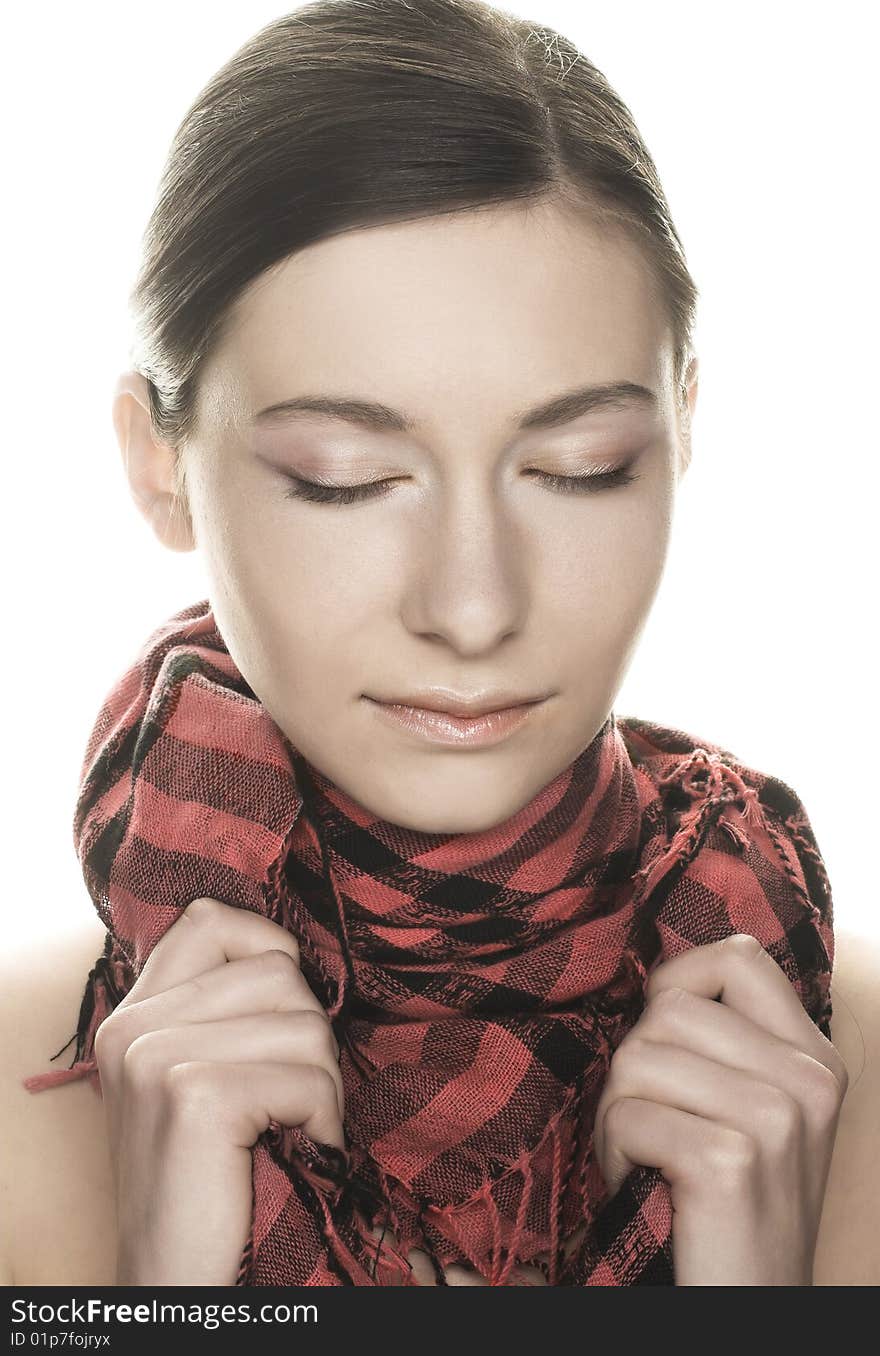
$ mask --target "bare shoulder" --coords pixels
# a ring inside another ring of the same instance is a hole
[[[817,1244],[814,1277],[815,1285],[880,1285],[880,1236],[877,1231],[877,1220],[880,1216],[880,1167],[877,1156],[877,1128],[880,1123],[880,937],[842,933],[835,936],[835,956],[832,983],[832,1041],[847,1066],[850,1081],[841,1111]]]
[[[101,1096],[87,1078],[34,1093],[21,1086],[27,1076],[70,1066],[75,1046],[71,1044],[53,1064],[51,1057],[73,1036],[87,975],[103,948],[104,930],[97,916],[47,940],[31,938],[4,954],[0,967],[0,1216],[4,1220],[0,1265],[6,1285],[110,1284],[115,1270],[115,1205]]]

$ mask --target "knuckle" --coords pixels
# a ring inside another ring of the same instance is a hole
[[[618,1097],[608,1106],[603,1123],[603,1135],[606,1153],[609,1143],[615,1139],[620,1137],[633,1112],[634,1099],[625,1097]]]
[[[330,1104],[334,1107],[338,1107],[337,1096],[337,1083],[333,1076],[325,1066],[313,1064],[302,1066],[308,1069],[311,1082],[311,1095],[315,1105],[323,1105]]]
[[[848,1074],[841,1060],[842,1075],[820,1061],[808,1057],[809,1062],[805,1065],[803,1070],[805,1097],[811,1112],[824,1122],[833,1120],[838,1114],[848,1087]]]
[[[217,1095],[217,1081],[214,1068],[208,1061],[185,1061],[165,1067],[161,1077],[161,1087],[168,1109],[176,1119],[200,1120],[211,1114],[216,1105]]]
[[[230,921],[232,915],[236,927],[263,929],[267,927],[274,929],[279,936],[284,935],[285,945],[291,947],[297,963],[300,955],[300,947],[296,938],[280,927],[247,908],[228,904],[211,896],[202,896],[190,901],[181,911],[180,917],[203,924],[208,929],[216,931],[219,926]]]
[[[94,1053],[99,1066],[106,1068],[121,1061],[124,1057],[126,1049],[131,1042],[132,1008],[116,1008],[103,1020],[96,1030],[94,1041]]]
[[[609,1068],[609,1080],[612,1074],[616,1074],[618,1080],[629,1075],[631,1071],[640,1068],[644,1059],[648,1042],[634,1032],[630,1032],[621,1042],[613,1054]]]
[[[849,1086],[849,1073],[845,1062],[837,1049],[832,1042],[823,1036],[822,1041],[822,1048],[825,1059],[810,1057],[812,1063],[817,1066],[814,1071],[817,1081],[826,1081],[829,1090],[834,1092],[839,1103],[843,1101]],[[826,1077],[826,1072],[831,1075],[830,1079]],[[820,1091],[817,1095],[822,1096]]]
[[[308,1047],[323,1055],[333,1052],[336,1043],[329,1018],[326,1012],[309,1009],[304,1009],[296,1014],[298,1030],[303,1033]]]
[[[678,1019],[683,1007],[687,1004],[690,996],[686,989],[676,986],[672,986],[662,989],[651,1001],[651,1012],[654,1017],[660,1017],[664,1023],[674,1024]]]
[[[154,1030],[140,1034],[127,1046],[122,1061],[122,1076],[123,1084],[127,1091],[135,1093],[154,1090],[166,1062],[161,1055],[164,1048],[163,1032]]]
[[[268,980],[284,984],[289,984],[291,980],[300,970],[296,960],[288,951],[277,948],[265,950],[260,955],[260,963],[267,972]]]
[[[734,958],[737,962],[744,961],[753,961],[757,955],[766,955],[763,946],[755,937],[748,933],[736,932],[723,939],[721,946],[725,954]]]
[[[722,1188],[726,1186],[735,1189],[756,1170],[759,1159],[758,1145],[752,1137],[727,1127],[720,1127],[707,1138],[701,1157],[701,1170]]]
[[[217,899],[205,896],[196,898],[188,903],[182,911],[182,915],[193,921],[210,923],[214,921],[223,907]]]
[[[766,1085],[760,1097],[760,1105],[755,1109],[764,1143],[771,1149],[786,1152],[799,1140],[802,1128],[801,1110],[796,1100],[782,1089],[774,1086]]]
[[[117,1043],[116,1031],[111,1021],[112,1013],[100,1023],[95,1033],[93,1046],[95,1058],[100,1068],[107,1068],[116,1057]]]

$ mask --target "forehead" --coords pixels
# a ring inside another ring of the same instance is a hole
[[[498,413],[523,405],[523,394],[553,392],[586,381],[616,381],[624,378],[659,389],[668,379],[672,340],[650,268],[642,252],[624,233],[570,207],[517,204],[350,231],[306,247],[264,273],[248,287],[230,311],[221,340],[205,367],[202,386],[213,403],[233,402],[244,417],[273,402],[311,391],[361,395],[407,407],[429,421],[440,406],[448,417],[450,399],[463,408],[476,401],[486,411],[496,402]]]

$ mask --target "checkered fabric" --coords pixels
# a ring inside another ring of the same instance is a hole
[[[537,1264],[552,1285],[674,1284],[670,1190],[659,1169],[637,1166],[610,1199],[593,1152],[592,1121],[614,1051],[644,1009],[647,973],[664,958],[740,931],[754,935],[791,981],[812,1021],[830,1038],[833,917],[828,878],[803,805],[785,782],[747,767],[725,750],[677,730],[612,713],[587,748],[512,818],[489,830],[467,834],[422,833],[373,817],[297,752],[253,693],[227,651],[207,600],[179,611],[155,631],[108,695],[87,742],[73,836],[90,896],[107,930],[106,945],[85,983],[72,1066],[24,1080],[32,1091],[88,1075],[101,1090],[93,1045],[96,1028],[134,984],[154,945],[190,901],[204,894],[268,916],[298,937],[303,974],[330,1016],[341,1053],[347,1153],[274,1121],[253,1147],[253,1220],[237,1278],[240,1285],[415,1285],[406,1255],[413,1246],[427,1251],[441,1285],[450,1262],[476,1268],[492,1285],[515,1284],[517,1263]],[[398,1244],[372,1235],[376,1224],[394,1231]]]

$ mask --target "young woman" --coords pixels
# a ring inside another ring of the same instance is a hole
[[[847,1089],[861,1052],[831,1002],[831,893],[805,811],[791,789],[704,740],[615,714],[612,708],[662,577],[678,483],[688,467],[697,378],[691,335],[696,293],[654,166],[628,111],[597,70],[563,37],[468,0],[324,1],[269,24],[208,83],[175,135],[134,298],[138,343],[112,408],[132,495],[165,547],[203,552],[211,596],[161,625],[106,700],[88,745],[76,815],[77,846],[101,926],[6,976],[6,1279],[22,1284],[814,1284],[877,1280],[877,1247],[863,1207],[877,1183],[867,1159],[876,1074]],[[73,1068],[22,1085],[68,1035],[87,971]]]

